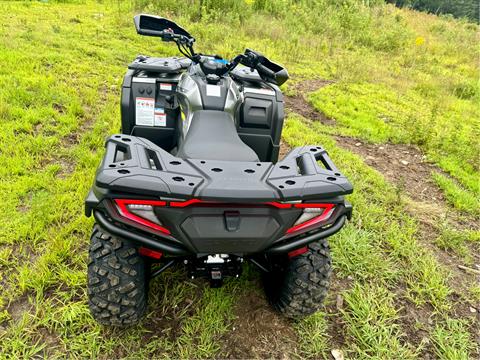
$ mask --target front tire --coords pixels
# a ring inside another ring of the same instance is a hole
[[[125,326],[132,325],[140,321],[147,308],[147,274],[145,261],[138,253],[137,248],[127,240],[119,238],[103,230],[96,224],[92,232],[89,252],[88,277],[88,287],[89,305],[91,313],[96,320],[103,325],[118,326]]]
[[[330,253],[328,243],[325,239],[308,245],[306,252],[290,259],[286,256],[278,258],[271,259],[276,270],[266,275],[264,279],[265,290],[269,300],[274,307],[285,316],[291,318],[299,318],[307,316],[314,313],[319,310],[326,296],[329,286],[332,271]]]

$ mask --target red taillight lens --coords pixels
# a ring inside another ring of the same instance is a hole
[[[160,206],[167,206],[167,202],[158,200],[115,199],[118,211],[120,215],[132,221],[169,235],[172,233],[166,228],[165,228],[154,212],[154,208]],[[333,213],[335,206],[334,204],[318,203],[293,203],[271,202],[250,205],[254,206],[263,205],[275,207],[279,209],[285,209],[298,208],[303,209],[303,212],[292,227],[285,232],[288,234],[293,234],[308,230],[318,224],[328,219]],[[171,201],[168,205],[172,207],[176,207],[181,208],[196,205],[225,206],[227,204],[214,202],[205,201],[198,199],[191,199],[184,201]],[[239,206],[247,206],[247,204],[239,204]]]
[[[161,258],[163,254],[160,252],[143,247],[141,247],[138,249],[138,253],[143,256],[149,257],[157,260],[161,259]]]
[[[286,233],[289,234],[295,233],[307,230],[320,223],[328,219],[332,214],[334,210],[335,206],[334,204],[320,204],[300,203],[298,204],[294,204],[294,207],[299,208],[304,208],[303,212],[292,227],[288,229]]]
[[[170,234],[169,230],[165,228],[156,216],[154,212],[154,206],[166,206],[166,201],[144,200],[116,199],[115,198],[115,202],[120,215],[130,220],[145,226],[161,232],[166,234]]]
[[[288,258],[290,259],[305,253],[309,250],[308,249],[306,245],[305,247],[294,250],[288,253]]]

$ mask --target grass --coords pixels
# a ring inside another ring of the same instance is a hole
[[[398,353],[407,358],[417,357],[424,345],[404,343],[404,336],[401,331],[402,320],[399,315],[399,306],[393,301],[402,299],[418,310],[426,305],[433,308],[432,316],[443,316],[450,319],[454,305],[450,299],[452,290],[448,283],[449,271],[437,261],[433,254],[421,245],[418,240],[418,230],[416,221],[404,211],[405,206],[395,194],[394,188],[384,180],[381,175],[364,164],[358,156],[338,147],[329,136],[320,134],[316,129],[322,125],[314,123],[307,126],[302,118],[292,115],[288,121],[284,132],[285,140],[292,145],[322,143],[346,176],[353,181],[357,191],[350,198],[355,205],[356,215],[353,221],[345,230],[334,236],[330,242],[337,274],[342,277],[353,279],[350,290],[345,290],[344,294],[348,307],[343,314],[346,325],[346,330],[353,347],[353,352],[361,357],[388,358]]]
[[[449,201],[460,210],[478,215],[480,210],[480,192],[479,171],[480,145],[478,141],[480,125],[480,95],[477,64],[478,54],[478,32],[472,32],[473,24],[458,22],[448,22],[443,19],[413,14],[409,17],[400,15],[411,35],[400,51],[381,52],[363,48],[364,59],[357,64],[352,64],[351,76],[339,79],[334,85],[323,88],[309,96],[310,102],[318,109],[337,121],[339,126],[332,131],[377,143],[389,142],[418,145],[430,159],[452,177],[447,177],[437,173],[433,174],[434,180],[445,193]]]
[[[299,353],[302,357],[309,358],[313,358],[321,356],[326,357],[329,347],[328,325],[327,314],[321,312],[317,312],[303,321],[298,322],[294,327],[298,335],[300,341],[299,346]]]
[[[360,357],[388,358],[395,354],[398,358],[407,359],[415,358],[415,352],[407,345],[402,344],[402,336],[400,328],[397,322],[398,318],[398,311],[394,305],[394,298],[393,294],[383,287],[371,286],[370,285],[364,286],[357,284],[350,291],[345,294],[345,299],[349,309],[345,313],[345,319],[347,326],[347,332],[352,338],[357,339],[353,350],[357,352]]]
[[[472,265],[473,261],[471,251],[478,251],[480,244],[480,231],[457,230],[446,226],[442,229],[441,233],[435,241],[436,245],[445,250],[452,251],[456,253],[460,256],[466,260],[464,261]]]
[[[478,354],[472,335],[475,328],[472,319],[457,310],[472,303],[457,300],[451,279],[453,270],[438,260],[435,247],[423,246],[418,219],[404,211],[407,205],[382,175],[365,164],[360,157],[339,147],[331,135],[342,134],[374,142],[416,143],[447,175],[433,175],[457,211],[478,214],[478,91],[475,66],[477,26],[462,21],[448,20],[380,4],[350,0],[340,3],[319,0],[291,3],[265,0],[239,1],[208,0],[201,9],[198,2],[96,1],[0,2],[0,14],[9,19],[0,26],[0,193],[2,197],[0,239],[0,347],[5,357],[139,358],[150,357],[181,358],[221,358],[235,318],[239,321],[235,306],[240,295],[256,286],[256,275],[230,282],[220,290],[209,289],[201,282],[186,281],[182,270],[170,271],[152,284],[150,312],[142,324],[123,331],[100,327],[90,316],[86,300],[86,267],[88,239],[93,221],[83,216],[83,201],[103,152],[104,138],[119,129],[119,89],[126,66],[137,54],[176,55],[175,47],[150,38],[135,36],[131,18],[135,10],[170,15],[197,36],[198,51],[218,53],[230,57],[249,46],[286,65],[296,81],[317,76],[337,81],[308,97],[317,108],[338,121],[336,127],[326,127],[290,113],[284,132],[284,139],[291,147],[311,143],[326,146],[335,162],[355,185],[355,193],[349,197],[356,211],[352,222],[330,241],[336,274],[345,285],[339,292],[346,301],[342,310],[326,310],[292,325],[298,337],[298,346],[288,355],[311,358],[327,357],[332,348],[341,346],[348,358],[421,358],[428,353],[444,359],[464,359]],[[451,228],[440,230],[436,245],[463,256],[479,242],[473,233]],[[415,339],[405,307],[418,318],[426,341]],[[478,285],[464,280],[473,302],[479,299]],[[340,327],[342,340],[336,339],[334,328]],[[312,16],[312,5],[321,16]]]
[[[435,327],[432,336],[436,355],[445,359],[466,359],[469,357],[470,351],[474,350],[475,346],[465,334],[466,334],[465,330],[467,325],[462,321],[458,320],[447,320],[445,325],[439,325]],[[476,347],[478,351],[478,343]]]

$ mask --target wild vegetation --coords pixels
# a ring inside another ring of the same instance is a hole
[[[391,3],[395,3],[397,6],[408,7],[416,10],[425,11],[436,14],[448,14],[458,18],[464,17],[477,22],[480,20],[480,16],[479,12],[480,8],[480,4],[474,0],[459,0],[455,1],[441,0],[387,0]]]
[[[349,358],[403,359],[414,358],[469,359],[479,357],[480,279],[478,275],[480,260],[480,168],[480,121],[478,75],[478,26],[463,20],[453,20],[386,5],[381,1],[274,0],[100,1],[80,1],[0,2],[0,13],[5,20],[0,29],[0,194],[2,198],[0,238],[0,352],[4,358],[48,357],[143,358],[277,357],[329,358],[331,349],[340,349]],[[152,283],[149,314],[143,324],[124,331],[102,328],[90,317],[86,297],[86,269],[88,238],[93,223],[83,215],[83,201],[103,152],[104,137],[119,130],[119,90],[126,65],[138,54],[169,56],[178,54],[175,46],[134,34],[132,15],[138,11],[160,14],[174,19],[196,36],[198,51],[232,57],[248,46],[287,66],[293,79],[284,88],[289,99],[304,99],[299,108],[309,108],[314,117],[288,107],[284,141],[288,147],[321,143],[356,187],[349,199],[354,205],[354,218],[344,230],[330,239],[336,275],[324,310],[304,320],[288,322],[267,309],[256,270],[246,267],[243,277],[219,289],[210,289],[201,281],[186,281],[182,270],[169,271]],[[418,196],[408,188],[411,180],[401,174],[416,164],[391,163],[397,182],[372,165],[362,149],[383,147],[387,145],[421,153],[423,166],[428,166],[427,175],[414,181],[424,181],[436,194]],[[313,79],[326,86],[305,86]]]

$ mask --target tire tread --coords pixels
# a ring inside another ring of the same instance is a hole
[[[136,248],[127,240],[118,238],[101,229],[96,224],[92,232],[89,252],[88,277],[88,289],[89,305],[91,313],[96,320],[103,325],[118,326],[125,326],[132,325],[140,321],[147,308],[147,298],[146,293],[147,289],[146,272],[144,260],[138,253]]]
[[[277,277],[278,288],[267,290],[267,295],[275,308],[285,316],[291,318],[295,318],[304,317],[312,314],[319,310],[328,292],[332,270],[330,254],[328,243],[325,239],[320,241],[310,244],[306,253],[297,256],[289,261],[283,273],[275,273],[274,276],[281,277],[280,282]]]

